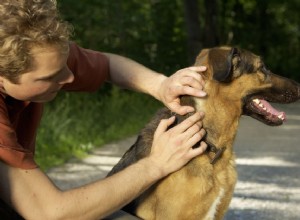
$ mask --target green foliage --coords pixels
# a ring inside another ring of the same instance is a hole
[[[38,133],[37,142],[37,161],[44,170],[54,165],[58,165],[73,156],[82,157],[94,146],[99,146],[110,141],[115,140],[131,135],[136,134],[155,112],[160,105],[157,101],[147,95],[130,92],[113,87],[109,94],[104,95],[100,93],[89,94],[79,93],[63,93],[58,96],[55,101],[47,104],[42,122]]]
[[[62,0],[58,2],[63,16],[67,20],[74,26],[75,31],[74,40],[84,47],[120,54],[131,58],[141,63],[158,71],[169,75],[179,68],[187,65],[187,57],[184,26],[184,19],[182,1],[178,0],[150,1],[141,0],[119,1],[104,0],[98,1],[90,1],[78,0],[75,4],[73,0]]]
[[[134,59],[149,67],[168,75],[180,68],[188,65],[187,34],[186,22],[183,1],[177,0],[166,0],[144,1],[132,0],[128,1],[92,0],[79,0],[75,2],[71,0],[59,0],[59,5],[64,18],[74,25],[75,31],[74,40],[84,47],[121,54]],[[214,1],[215,14],[209,14],[216,22],[217,29],[214,34],[219,41],[215,46],[227,44],[251,50],[263,56],[267,64],[274,71],[299,80],[300,58],[300,42],[299,19],[300,1],[296,0],[285,1],[273,0],[266,1],[248,0],[198,0],[200,27],[202,36],[199,40],[203,48],[207,47],[204,38],[213,38],[213,36],[205,36],[210,27],[205,19],[207,8],[206,1]]]
[[[252,51],[263,56],[264,59],[269,68],[274,72],[288,77],[300,80],[300,65],[299,61],[300,57],[300,33],[299,26],[300,18],[299,14],[300,6],[300,1],[297,0],[285,1],[274,0],[270,1],[244,0],[230,0],[226,1],[219,1],[220,12],[224,15],[220,21],[220,27],[222,27],[222,43],[238,46]]]
[[[105,0],[79,0],[75,2],[71,0],[57,0],[64,18],[74,25],[75,31],[74,40],[84,47],[121,54],[140,62],[149,67],[168,75],[180,68],[189,65],[187,46],[187,28],[183,1],[177,0],[154,0],[150,1],[140,0],[117,1]],[[217,25],[216,35],[219,40],[219,45],[230,45],[237,46],[254,51],[258,54],[262,55],[269,67],[274,71],[299,80],[300,76],[299,70],[300,66],[299,60],[300,56],[300,33],[299,26],[300,18],[299,14],[300,6],[300,1],[296,0],[285,1],[275,0],[264,1],[250,0],[210,0],[215,1],[216,13],[208,15],[214,17]],[[206,7],[205,0],[198,0],[200,16],[200,29],[203,36],[198,40],[203,47],[207,47],[203,38],[209,28],[205,21]]]

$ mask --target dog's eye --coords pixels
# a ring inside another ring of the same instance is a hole
[[[259,76],[260,74],[261,76],[261,80],[263,81],[267,81],[269,77],[270,70],[269,70],[264,66],[266,65],[263,65],[258,69],[260,72]]]
[[[267,66],[263,65],[260,67],[260,71],[266,74],[268,74],[270,71],[265,67]]]

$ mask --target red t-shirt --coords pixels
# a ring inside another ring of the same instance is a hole
[[[17,100],[7,96],[5,99],[4,96],[0,95],[0,160],[11,166],[26,169],[36,168],[37,166],[34,160],[36,132],[40,122],[43,111],[43,103],[26,102]],[[63,90],[70,91],[84,91],[89,92],[96,91],[107,78],[109,73],[109,62],[107,57],[99,52],[94,51],[81,48],[72,42],[70,45],[70,53],[68,58],[67,65],[74,75],[74,81],[70,84],[66,84],[63,88]]]

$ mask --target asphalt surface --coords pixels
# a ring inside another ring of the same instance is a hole
[[[276,105],[277,108],[285,111],[287,115],[287,120],[284,125],[277,127],[270,127],[248,117],[242,118],[234,147],[237,158],[238,182],[235,188],[234,198],[231,203],[229,211],[226,216],[226,220],[255,220],[259,219],[268,220],[300,220],[300,213],[298,209],[300,204],[300,122],[300,102],[297,103],[288,105]]]
[[[279,127],[270,127],[259,122],[249,117],[242,117],[239,128],[234,147],[237,159],[238,181],[232,201],[228,212],[225,217],[225,220],[300,220],[300,212],[298,209],[300,202],[300,102],[288,105],[276,105],[277,108],[286,112],[287,116],[287,122],[283,125]],[[50,178],[62,189],[70,189],[103,178],[106,174],[119,159],[124,152],[134,143],[136,137],[132,137],[115,143],[112,143],[96,149],[86,158],[82,160],[74,159],[62,166],[54,168],[48,171]],[[121,215],[113,219],[130,219]]]

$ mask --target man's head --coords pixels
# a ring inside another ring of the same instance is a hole
[[[68,43],[70,31],[70,26],[61,20],[57,10],[55,0],[1,0],[0,7],[0,76],[4,77],[12,82],[17,83],[20,75],[30,69],[32,64],[32,56],[31,52],[32,48],[47,45],[51,45],[55,46],[61,50],[66,50],[68,47]]]
[[[17,99],[42,102],[51,100],[63,85],[73,80],[73,75],[67,67],[66,62],[68,56],[69,44],[69,37],[71,29],[69,25],[61,19],[56,8],[56,4],[54,0],[0,0],[0,91],[4,94],[9,95]]]

